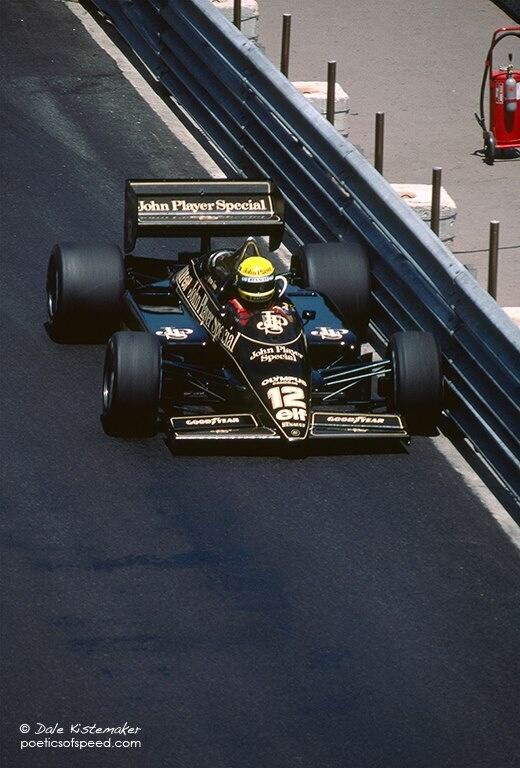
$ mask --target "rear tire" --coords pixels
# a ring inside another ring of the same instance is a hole
[[[119,324],[121,315],[122,299],[125,286],[125,275],[123,259],[120,249],[113,244],[98,244],[84,245],[68,243],[54,245],[50,256],[47,273],[47,301],[50,335],[55,341],[68,342],[91,340],[106,340]]]
[[[298,265],[304,285],[322,294],[332,302],[344,320],[346,327],[354,331],[358,337],[359,343],[366,338],[370,314],[370,264],[366,246],[355,239],[350,244],[340,243],[317,243],[304,246],[300,255]]]
[[[487,131],[484,136],[484,153],[487,164],[492,165],[494,164],[496,153],[496,143],[494,135],[491,131]]]
[[[156,434],[161,390],[161,343],[157,336],[143,332],[120,331],[114,334],[110,339],[107,346],[103,378],[103,410],[102,421],[105,432],[113,436],[130,437],[144,437]]]
[[[421,434],[430,434],[434,432],[439,420],[442,407],[443,394],[442,377],[442,359],[437,341],[430,333],[418,331],[407,331],[393,334],[389,341],[387,355],[392,359],[393,381],[391,396],[392,404],[396,411],[403,416],[410,432]]]

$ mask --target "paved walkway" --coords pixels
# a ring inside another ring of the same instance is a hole
[[[270,58],[278,64],[282,13],[288,12],[293,14],[290,75],[293,80],[325,79],[327,59],[336,59],[338,63],[338,80],[351,97],[350,138],[369,159],[373,159],[374,113],[379,110],[386,112],[385,175],[391,182],[430,183],[432,166],[443,167],[443,184],[456,202],[459,210],[453,249],[462,262],[476,268],[479,281],[485,286],[487,279],[487,253],[490,219],[499,220],[501,225],[498,301],[503,305],[520,305],[520,160],[501,161],[489,168],[477,153],[482,147],[481,132],[473,116],[477,109],[485,56],[494,29],[514,23],[489,0],[435,0],[410,14],[410,4],[400,0],[371,0],[372,13],[355,0],[320,0],[260,0],[260,40]],[[506,63],[508,50],[514,50],[515,65],[520,67],[520,44],[510,37],[497,52],[497,62]]]

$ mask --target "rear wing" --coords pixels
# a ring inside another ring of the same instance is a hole
[[[124,248],[126,253],[133,252],[137,237],[201,237],[205,245],[211,237],[230,236],[268,236],[270,251],[278,248],[283,238],[285,204],[280,192],[271,181],[216,180],[156,180],[132,179],[126,182],[125,197]]]

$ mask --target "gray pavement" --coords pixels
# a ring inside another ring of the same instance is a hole
[[[455,240],[452,249],[461,261],[476,268],[479,281],[484,285],[487,280],[487,253],[490,219],[501,221],[498,302],[503,305],[520,305],[520,160],[500,160],[490,168],[476,152],[482,148],[481,132],[473,116],[477,109],[485,56],[494,29],[514,22],[489,0],[440,0],[410,4],[401,0],[374,0],[369,4],[348,0],[322,0],[318,3],[310,0],[260,0],[260,41],[271,59],[279,64],[281,18],[284,11],[293,14],[290,77],[294,80],[325,79],[327,59],[338,61],[338,81],[351,97],[350,138],[372,162],[375,111],[382,110],[386,113],[385,175],[390,182],[430,183],[432,166],[443,167],[443,184],[458,205]],[[520,43],[503,43],[501,61],[506,62],[508,50],[514,50],[515,63],[520,66]]]

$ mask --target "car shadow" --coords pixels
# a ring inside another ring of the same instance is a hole
[[[164,442],[173,456],[192,456],[261,457],[279,458],[290,461],[322,456],[369,455],[394,454],[408,454],[409,452],[403,441],[396,439],[392,440],[380,438],[315,439],[311,441],[296,445],[273,440],[263,441],[231,441],[218,440],[205,442],[198,440],[190,441],[178,441],[171,437],[165,435]]]
[[[65,346],[103,346],[107,344],[107,338],[106,333],[100,333],[93,331],[87,330],[84,334],[80,335],[76,333],[68,339],[66,338],[58,338],[53,335],[52,328],[48,320],[43,323],[44,330],[47,336],[53,343]]]

